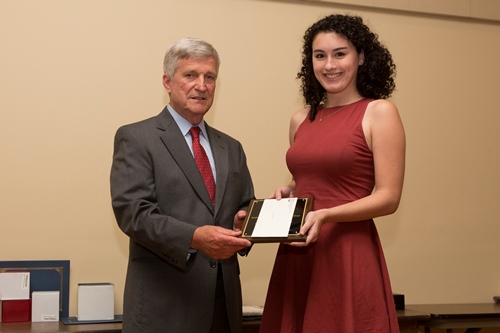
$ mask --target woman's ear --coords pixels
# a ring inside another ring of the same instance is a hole
[[[360,66],[364,64],[365,57],[364,56],[364,52],[362,51],[359,55],[359,60],[358,65]]]

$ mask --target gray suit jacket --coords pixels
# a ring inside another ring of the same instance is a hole
[[[124,297],[123,333],[138,333],[177,332],[198,333],[209,332],[213,312],[214,298],[218,265],[222,265],[229,319],[233,332],[241,332],[242,301],[237,256],[218,262],[200,251],[186,259],[194,231],[197,227],[205,225],[218,225],[232,230],[234,216],[239,209],[246,209],[250,200],[254,198],[254,191],[243,148],[239,142],[225,134],[206,125],[215,162],[217,175],[215,208],[211,203],[202,179],[185,139],[166,107],[158,116],[119,128],[115,136],[111,183],[112,206],[119,226],[130,238],[129,258]]]

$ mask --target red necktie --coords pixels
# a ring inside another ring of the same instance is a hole
[[[199,138],[200,132],[200,128],[196,126],[191,128],[190,131],[192,138],[192,146],[195,160],[204,182],[210,197],[212,204],[215,204],[215,183],[210,163],[206,153],[203,147],[201,146]]]

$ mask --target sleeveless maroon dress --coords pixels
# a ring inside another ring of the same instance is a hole
[[[373,219],[359,222],[331,223],[323,225],[316,243],[301,248],[280,244],[270,282],[264,309],[260,333],[398,333],[399,329],[388,273],[379,237]],[[362,120],[367,106],[371,99],[363,99],[336,112],[340,107],[323,109],[323,121],[320,121],[321,110],[312,122],[307,118],[299,127],[295,135],[293,144],[289,149],[286,156],[287,164],[296,182],[296,197],[312,196],[314,200],[313,210],[340,205],[370,195],[374,187],[374,174],[373,155],[366,142],[362,128]]]

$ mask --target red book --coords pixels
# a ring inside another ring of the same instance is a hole
[[[26,300],[3,300],[1,310],[2,308],[2,314],[1,319],[3,323],[22,322],[31,322],[31,299]]]

